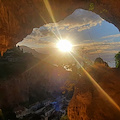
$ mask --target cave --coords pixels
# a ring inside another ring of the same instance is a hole
[[[0,12],[1,10],[0,17],[0,47],[1,57],[5,51],[10,48],[14,47],[17,43],[21,41],[28,35],[32,32],[33,28],[37,28],[45,24],[45,19],[47,23],[51,23],[55,21],[51,18],[42,0],[16,0],[18,1],[12,0],[0,0]],[[72,13],[73,13],[74,10],[82,8],[83,9],[91,11],[98,14],[99,15],[104,19],[109,22],[113,24],[119,29],[120,29],[119,20],[120,22],[120,14],[119,16],[120,7],[119,9],[120,1],[118,0],[114,1],[112,0],[106,1],[108,0],[65,0],[61,2],[61,0],[51,0],[50,3],[53,13],[56,22],[61,20]],[[89,120],[89,118],[93,118],[94,120],[98,120],[98,118],[104,119],[111,118],[111,120],[113,120],[113,116],[112,116],[112,118],[110,113],[105,113],[102,111],[104,107],[96,112],[99,107],[98,102],[101,106],[104,102],[104,106],[107,102],[105,100],[105,102],[100,98],[99,100],[99,96],[97,92],[91,88],[91,84],[88,82],[86,82],[86,85],[83,81],[83,87],[84,85],[90,86],[84,91],[81,87],[80,91],[75,93],[68,109],[71,113],[68,113],[69,116],[78,114],[77,118],[78,117],[81,116],[81,119]],[[106,90],[109,94],[109,87],[113,87],[112,88],[116,87],[116,91],[113,92],[114,94],[111,93],[111,95],[119,105],[119,97],[117,97],[119,94],[119,84],[118,86],[119,76],[119,71],[117,74],[118,76],[112,76],[114,72],[114,70],[105,69],[99,73],[98,69],[101,69],[99,68],[96,69],[93,69],[94,72],[95,70],[97,74],[102,74],[104,73],[105,78],[110,80],[110,83],[108,83],[108,88],[107,86]],[[77,103],[77,107],[82,105],[81,104],[87,104],[81,113],[76,113],[72,114],[71,110],[74,106],[76,102]],[[103,82],[104,78],[99,80],[98,78],[98,82],[105,88],[108,81],[104,81]],[[78,102],[81,97],[81,94],[84,98],[88,97],[89,101],[85,100],[85,103],[84,102],[78,103]],[[114,120],[116,120],[119,118],[118,111],[113,115],[117,115],[116,116]],[[94,107],[96,111],[92,112],[93,108],[91,107]],[[112,82],[113,78],[114,79],[118,82]],[[81,85],[82,84],[78,84],[78,89]],[[95,96],[93,100],[91,96]],[[94,101],[96,100],[97,99],[98,104]],[[105,71],[110,71],[109,73]],[[87,78],[83,78],[83,80],[86,79]],[[73,120],[72,118],[71,116],[71,120]],[[107,110],[107,108],[104,109]]]

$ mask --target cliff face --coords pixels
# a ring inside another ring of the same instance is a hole
[[[7,50],[5,49],[12,47],[18,42],[22,40],[26,35],[30,34],[33,28],[38,27],[45,24],[45,21],[49,23],[49,22],[53,22],[50,17],[42,0],[0,0],[0,50],[1,54]],[[50,4],[53,11],[54,16],[56,20],[56,21],[60,20],[64,18],[68,15],[72,13],[75,9],[80,8],[86,9],[88,10],[92,10],[92,11],[97,13],[98,14],[106,20],[112,23],[120,29],[120,25],[119,23],[120,19],[120,15],[119,13],[120,9],[119,4],[120,6],[120,1],[118,0],[72,0],[65,0],[61,2],[61,0],[50,0]]]
[[[83,76],[79,81],[79,85],[78,83],[75,89],[74,95],[69,105],[68,110],[68,115],[70,120],[116,120],[120,119],[120,115],[119,110],[116,109],[114,105],[112,105],[110,101],[104,96],[102,92],[98,92],[98,91],[92,84],[89,79],[85,76]],[[89,70],[88,70],[91,75],[95,80],[106,92],[120,107],[120,86],[120,82],[119,78],[120,76],[120,72],[116,69],[112,69],[101,67],[94,67]]]
[[[14,107],[19,104],[23,102],[29,102],[31,105],[31,101],[30,98],[32,97],[33,101],[35,99],[37,101],[52,97],[50,95],[54,93],[54,91],[59,92],[61,92],[61,88],[63,85],[66,79],[69,74],[63,69],[62,69],[49,65],[48,66],[43,63],[42,62],[42,66],[41,64],[39,65],[33,69],[29,71],[28,71],[22,75],[14,77],[8,78],[7,77],[6,81],[0,82],[0,108],[7,108],[11,106]],[[60,80],[59,75],[62,76]]]

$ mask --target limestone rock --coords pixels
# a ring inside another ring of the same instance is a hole
[[[72,98],[68,108],[68,115],[70,120],[116,120],[120,119],[120,111],[111,103],[109,99],[104,96],[102,92],[97,89],[99,87],[96,87],[91,83],[89,78],[86,75],[80,79],[79,82],[76,87],[73,98]],[[88,71],[90,74],[94,79],[102,88],[118,105],[119,107],[120,105],[120,100],[119,102],[120,96],[120,81],[119,79],[120,75],[120,71],[117,69],[111,69],[107,67],[104,67],[96,66],[94,67],[89,69]]]

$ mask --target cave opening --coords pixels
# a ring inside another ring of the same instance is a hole
[[[74,50],[78,52],[79,56],[85,57],[84,58],[84,60],[80,63],[84,65],[84,61],[89,63],[89,62],[93,64],[93,61],[97,58],[102,58],[108,65],[106,66],[115,67],[115,62],[114,58],[116,53],[118,53],[119,49],[119,31],[113,24],[109,23],[103,19],[98,15],[90,11],[85,10],[81,9],[76,9],[72,14],[68,16],[64,19],[56,23],[49,23],[39,28],[34,28],[31,34],[26,37],[23,41],[17,44],[17,45],[22,46],[23,52],[25,47],[26,46],[36,50],[38,52],[43,54],[47,54],[51,55],[52,53],[57,54],[59,53],[56,49],[55,44],[56,46],[56,41],[61,37],[68,40],[73,44],[74,48]],[[86,113],[87,106],[84,102],[85,106],[80,110],[80,114],[76,113],[69,112],[68,115],[69,117],[73,114],[73,118],[71,116],[71,119],[77,119],[81,118],[82,119],[88,119],[88,115],[90,117],[87,112]],[[59,67],[59,64],[54,63],[54,58],[53,56],[52,63],[54,65],[58,65]],[[62,58],[57,56],[58,60],[62,60]],[[83,90],[81,86],[79,86],[82,90]],[[68,109],[71,109],[75,107],[72,107]],[[79,93],[80,92],[81,94],[81,91],[77,92]],[[81,95],[83,98],[85,97]],[[82,101],[77,100],[80,102]],[[68,70],[71,71],[71,70],[72,69]],[[51,59],[46,59],[49,60]],[[100,99],[101,101],[101,96]],[[88,99],[90,98],[85,98]]]
[[[98,57],[102,58],[108,63],[110,67],[115,67],[114,58],[115,54],[119,51],[119,32],[117,28],[113,25],[107,22],[98,15],[90,11],[85,10],[81,9],[76,9],[73,13],[62,20],[56,23],[44,23],[33,17],[33,22],[30,14],[29,14],[24,17],[24,13],[21,17],[21,23],[19,24],[18,18],[15,22],[11,20],[13,20],[14,16],[11,17],[13,19],[9,19],[10,17],[12,14],[8,12],[8,19],[7,23],[9,23],[8,30],[14,37],[8,37],[8,40],[4,40],[2,47],[1,53],[5,52],[4,49],[5,47],[5,51],[7,47],[10,48],[23,38],[24,38],[22,42],[17,43],[17,49],[8,50],[5,54],[7,53],[6,57],[10,65],[11,66],[6,66],[9,65],[5,63],[4,69],[1,69],[2,77],[6,80],[9,79],[10,81],[3,82],[3,87],[0,87],[1,91],[11,90],[4,98],[2,103],[2,107],[10,106],[15,107],[24,106],[27,108],[30,106],[27,104],[32,104],[38,101],[42,101],[48,97],[51,97],[51,92],[53,98],[60,94],[60,88],[64,82],[69,73],[65,71],[61,68],[57,66],[60,66],[53,59],[55,58],[45,60],[46,56],[51,56],[51,54],[57,54],[57,60],[64,62],[59,56],[63,53],[58,54],[58,52],[55,46],[58,38],[61,37],[70,41],[74,45],[75,51],[77,51],[79,55],[83,57],[86,61],[93,64],[93,61]],[[82,119],[87,118],[86,107],[89,103],[84,103],[85,105],[84,110],[77,115],[79,116],[83,114],[86,116],[78,118]],[[14,52],[12,51],[16,52],[15,57],[17,56],[17,59],[11,58],[10,54]],[[36,64],[39,60],[38,59],[41,59],[47,63],[42,62],[40,65]],[[31,55],[26,52],[33,54],[37,59],[30,59]],[[25,38],[26,34],[30,33],[30,30],[34,27],[32,33]],[[6,74],[3,73],[7,71],[7,75],[9,74],[9,78],[4,78]],[[94,5],[92,2],[90,10],[94,10]],[[70,98],[73,96],[73,92],[66,97]],[[73,71],[67,67],[69,66],[64,66],[69,71]],[[22,73],[22,76],[17,77],[18,73]],[[29,5],[27,9],[32,6],[29,1]],[[106,9],[104,9],[100,12],[105,12],[106,14]],[[11,23],[14,22],[13,26],[14,27],[10,27]],[[18,52],[23,58],[18,57]],[[19,7],[20,11],[25,11],[20,7]],[[42,24],[41,28],[35,28]],[[87,100],[91,94],[87,94]],[[37,108],[30,108],[34,111]],[[11,28],[16,28],[12,32]],[[84,90],[79,92],[81,95]],[[61,14],[57,14],[57,16],[62,16]],[[5,39],[7,39],[7,37],[1,36]],[[25,52],[27,57],[26,56],[22,54]],[[30,69],[25,70],[29,66]],[[8,70],[8,68],[12,68],[12,70]],[[20,68],[20,72],[16,70]],[[49,103],[49,100],[45,103],[45,104]],[[14,77],[10,75],[13,73]],[[73,86],[70,90],[71,89],[75,89]],[[62,8],[61,11],[65,11]],[[82,59],[82,65],[84,62]],[[53,64],[51,66],[49,62]],[[30,67],[34,65],[36,67]],[[44,96],[41,98],[38,96]],[[93,115],[87,115],[90,117]],[[32,8],[30,12],[32,13]],[[82,95],[83,99],[85,97]],[[87,106],[90,108],[92,106]],[[67,13],[69,13],[69,9]],[[47,20],[43,20],[44,22]],[[15,62],[15,66],[13,65]],[[38,106],[41,104],[37,104]],[[112,83],[112,81],[109,82]],[[11,95],[11,97],[8,96]],[[27,20],[28,17],[28,22]],[[61,91],[64,92],[66,91]]]
[[[76,51],[80,51],[78,53],[86,59],[90,59],[92,63],[95,59],[95,58],[99,57],[101,58],[108,63],[110,67],[115,67],[115,62],[114,58],[116,53],[119,52],[119,30],[112,24],[101,18],[100,16],[93,12],[81,9],[76,9],[72,14],[68,16],[64,19],[56,23],[46,23],[42,26],[38,28],[34,28],[31,34],[24,38],[21,42],[17,43],[16,47],[17,46],[20,46],[22,50],[29,53],[31,48],[39,53],[46,54],[50,54],[54,51],[56,51],[56,43],[61,37],[64,39],[68,39],[73,45]]]

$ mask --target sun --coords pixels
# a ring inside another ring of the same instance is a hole
[[[62,39],[63,40],[59,40],[58,44],[57,42],[57,47],[60,51],[65,52],[70,52],[72,49],[72,45],[68,40]]]

